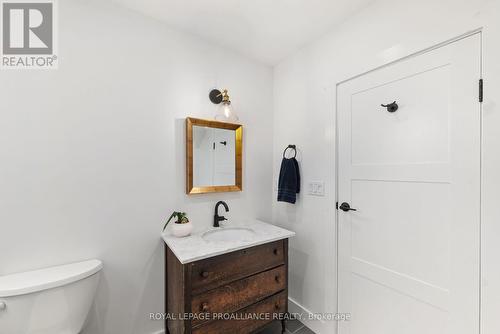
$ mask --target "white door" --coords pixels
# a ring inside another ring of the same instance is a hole
[[[339,312],[351,313],[351,320],[339,323],[339,334],[479,334],[480,238],[480,104],[478,98],[478,83],[481,76],[480,38],[477,34],[398,62],[338,85],[338,204],[345,202],[358,211],[338,210],[339,234]],[[380,105],[397,102],[399,109],[391,113]]]

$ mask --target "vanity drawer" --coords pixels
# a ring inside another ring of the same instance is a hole
[[[287,296],[285,292],[280,293],[272,296],[256,304],[250,306],[240,311],[234,312],[232,318],[228,320],[215,320],[206,324],[193,328],[192,334],[245,334],[252,333],[273,321],[279,319],[275,316],[286,313]],[[257,320],[255,316],[261,316]]]
[[[191,283],[193,296],[195,295],[218,287],[242,278],[285,264],[284,249],[284,240],[269,243],[207,259],[198,261],[191,264]]]
[[[211,314],[224,313],[229,313],[237,311],[277,293],[286,288],[286,266],[280,266],[280,267],[225,285],[193,297],[191,307],[192,313],[197,314],[207,313]],[[193,321],[193,327],[204,321],[198,320],[198,316]]]

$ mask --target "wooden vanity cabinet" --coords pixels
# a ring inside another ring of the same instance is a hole
[[[272,322],[283,318],[287,311],[288,289],[288,238],[185,264],[181,264],[169,247],[165,244],[165,299],[167,318],[165,322],[168,334],[238,334],[255,333]]]

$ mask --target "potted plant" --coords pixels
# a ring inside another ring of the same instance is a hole
[[[167,221],[164,226],[163,231],[165,230],[167,226],[173,218],[177,218],[173,225],[171,230],[173,235],[176,237],[184,237],[190,235],[193,229],[193,225],[192,224],[189,220],[186,213],[184,212],[178,212],[174,211],[171,215],[169,219]]]

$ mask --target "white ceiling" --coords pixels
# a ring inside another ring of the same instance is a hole
[[[357,11],[366,6],[374,0],[112,0],[115,2],[165,22],[176,29],[188,32],[220,45],[234,50],[247,56],[270,65],[274,65],[310,41],[322,35]]]

